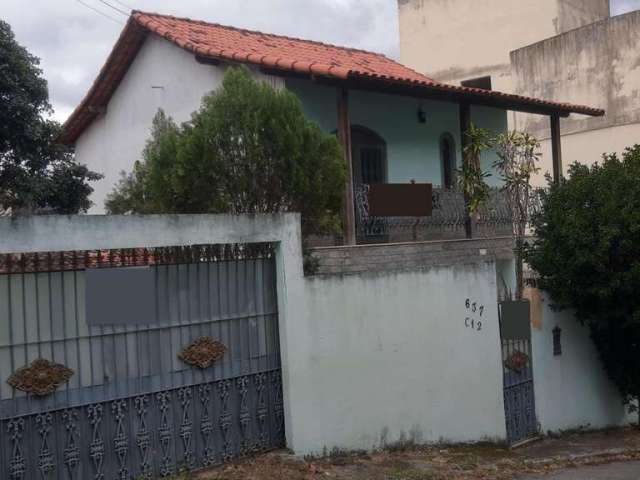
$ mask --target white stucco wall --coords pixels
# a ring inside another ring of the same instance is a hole
[[[621,155],[626,148],[640,143],[640,123],[635,123],[575,133],[562,136],[562,147],[563,169],[566,176],[570,164],[577,162],[588,165],[598,162],[602,162],[602,154],[607,153],[616,153]],[[535,185],[545,186],[547,182],[544,177],[545,172],[552,172],[552,164],[551,143],[549,139],[541,140],[540,150],[542,154],[540,162],[541,172],[535,179]]]
[[[100,213],[104,211],[104,201],[119,179],[121,171],[130,171],[135,161],[141,159],[141,153],[150,134],[150,128],[154,116],[160,107],[178,122],[186,121],[199,106],[203,96],[216,88],[222,80],[223,70],[218,67],[197,63],[192,55],[160,37],[149,35],[137,56],[108,104],[106,113],[95,120],[76,141],[76,157],[78,162],[86,164],[93,170],[105,175],[104,179],[93,184],[95,191],[91,198],[95,205],[90,213]]]
[[[297,452],[309,453],[320,452],[325,448],[372,449],[405,440],[423,443],[447,440],[460,442],[505,438],[505,430],[496,297],[495,264],[488,262],[483,264],[409,272],[317,277],[305,279],[306,306],[296,307],[295,337],[290,337],[289,373],[300,389],[292,416],[306,419],[295,427],[293,448]],[[485,306],[482,332],[465,328],[466,298]]]
[[[575,318],[571,312],[554,312],[550,307],[550,300],[544,296],[543,301],[541,328],[532,328],[532,338],[536,411],[543,432],[571,429],[580,427],[593,428],[600,428],[625,424],[631,420],[622,404],[621,396],[615,386],[608,378],[603,368],[596,349],[589,336],[588,328],[582,326]],[[562,356],[553,356],[553,330],[557,325],[561,328]]]

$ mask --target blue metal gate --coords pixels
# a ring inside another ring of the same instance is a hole
[[[272,244],[248,245],[215,245],[122,250],[1,255],[0,265],[0,478],[15,480],[42,479],[150,479],[223,463],[233,458],[285,446],[274,257]],[[125,280],[133,268],[150,268],[153,285],[154,319],[127,324],[116,318],[114,325],[94,324],[87,317],[87,269],[118,269]],[[50,380],[62,371],[62,382]]]
[[[529,318],[529,302],[501,302],[500,307],[500,321],[504,392],[504,402],[506,421],[507,441],[513,445],[536,436],[539,430],[536,418],[531,341],[531,330]]]

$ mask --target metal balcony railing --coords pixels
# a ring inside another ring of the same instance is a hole
[[[358,243],[385,243],[465,238],[465,229],[466,213],[463,193],[453,190],[440,188],[433,188],[433,211],[430,217],[376,217],[369,215],[368,195],[369,185],[360,185],[355,190],[357,230]],[[490,237],[510,235],[512,231],[512,219],[511,208],[506,193],[497,188],[491,190],[489,198],[472,218],[473,237]]]

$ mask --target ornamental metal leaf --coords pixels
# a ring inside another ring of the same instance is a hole
[[[178,356],[181,360],[190,365],[205,369],[210,367],[215,362],[223,357],[227,350],[227,347],[222,343],[207,336],[204,336],[197,339],[182,351]]]
[[[20,368],[8,378],[7,383],[16,389],[38,396],[46,396],[55,392],[58,387],[62,384],[68,382],[74,373],[72,370],[63,365],[52,362],[45,359],[37,359],[32,362],[30,366]]]
[[[512,371],[517,372],[521,372],[528,365],[529,361],[529,356],[521,351],[515,351],[506,359],[504,363],[507,368]]]

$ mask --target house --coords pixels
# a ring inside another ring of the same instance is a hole
[[[637,63],[640,47],[640,11],[611,17],[609,0],[520,0],[516,7],[510,0],[486,0],[475,2],[456,0],[445,2],[430,0],[399,0],[401,59],[405,64],[440,81],[455,84],[502,90],[549,100],[559,98],[578,103],[585,103],[602,106],[607,114],[596,118],[572,117],[561,120],[564,167],[575,161],[587,164],[599,161],[604,152],[620,152],[640,139],[640,86]],[[541,117],[513,113],[509,117],[509,128],[528,131],[541,140],[543,171],[552,170],[550,125]],[[425,51],[424,45],[438,43],[442,48]]]
[[[257,77],[279,88],[288,88],[299,96],[306,114],[328,132],[337,132],[344,146],[353,179],[346,187],[345,244],[356,242],[356,209],[354,201],[359,185],[375,183],[425,183],[446,187],[451,186],[454,171],[462,162],[463,132],[471,123],[503,132],[507,127],[507,110],[551,117],[554,125],[571,114],[601,117],[605,111],[591,107],[561,103],[477,88],[449,85],[423,75],[380,54],[158,14],[134,11],[96,80],[84,99],[65,123],[61,141],[75,146],[78,161],[105,175],[105,179],[96,184],[93,198],[96,213],[102,211],[105,198],[118,180],[121,171],[129,171],[142,152],[154,114],[161,108],[178,121],[186,121],[198,107],[203,96],[218,86],[227,65],[246,64]],[[556,145],[556,173],[560,171],[560,141]],[[491,169],[492,154],[483,157],[483,168]]]

